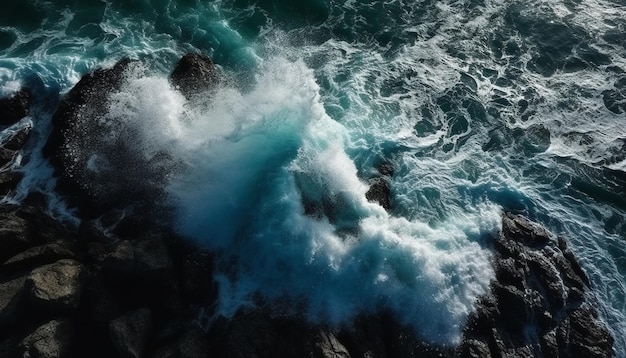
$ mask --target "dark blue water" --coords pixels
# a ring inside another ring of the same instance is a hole
[[[269,301],[277,313],[305,315],[312,320],[342,325],[361,312],[388,309],[435,343],[455,343],[475,299],[486,291],[493,276],[486,236],[498,230],[502,210],[521,211],[568,240],[593,281],[592,299],[615,334],[617,356],[626,356],[626,169],[626,4],[619,1],[300,1],[131,1],[123,2],[63,0],[6,3],[0,16],[0,86],[5,96],[23,85],[33,88],[39,97],[31,116],[1,134],[32,124],[36,134],[17,168],[27,173],[18,193],[4,200],[21,200],[30,191],[52,189],[51,168],[38,152],[50,129],[50,117],[60,97],[87,72],[126,57],[141,59],[144,64],[131,70],[121,92],[111,94],[106,123],[123,123],[137,131],[136,150],[149,159],[164,148],[188,169],[170,174],[167,193],[177,209],[175,219],[179,231],[200,245],[219,251],[220,314],[228,316],[239,308]],[[187,101],[166,79],[174,64],[186,51],[208,53],[220,67],[226,79],[215,94]],[[365,199],[369,180],[383,162],[393,165],[390,212]],[[51,194],[51,211],[60,217],[69,217],[60,198]],[[304,202],[326,208],[316,215],[306,213]],[[74,148],[97,153],[99,148]]]

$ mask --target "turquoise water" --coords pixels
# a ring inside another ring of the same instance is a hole
[[[21,200],[30,191],[52,192],[51,169],[38,152],[50,129],[50,117],[60,97],[87,72],[126,57],[141,59],[144,65],[133,69],[121,91],[110,96],[109,112],[101,118],[108,123],[122,123],[137,131],[136,150],[149,159],[164,149],[185,167],[169,174],[167,193],[176,210],[174,220],[179,231],[198,244],[219,251],[217,280],[221,283],[217,314],[228,316],[244,306],[269,305],[277,314],[304,315],[310,319],[341,326],[360,313],[388,309],[432,342],[455,344],[475,298],[486,292],[492,275],[488,236],[497,230],[502,210],[521,211],[568,240],[593,281],[592,299],[615,336],[617,356],[626,356],[626,173],[626,5],[617,1],[319,1],[236,1],[197,1],[34,1],[8,5],[0,16],[0,84],[5,95],[26,84],[38,94],[32,115],[15,126],[34,125],[34,139],[18,166],[27,175],[11,200]],[[166,79],[177,59],[186,52],[210,54],[226,78],[212,95],[187,101]],[[389,212],[365,199],[368,183],[382,163],[391,163],[395,169],[391,182],[392,208]],[[50,193],[52,213],[68,220],[61,198]],[[323,209],[313,216],[306,212],[304,202]],[[101,155],[98,148],[80,148]]]

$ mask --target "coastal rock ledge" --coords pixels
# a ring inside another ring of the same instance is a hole
[[[80,209],[82,223],[78,229],[68,228],[47,215],[38,202],[14,206],[0,204],[0,357],[58,358],[87,357],[188,357],[326,358],[479,357],[613,357],[613,338],[590,299],[590,282],[564,239],[555,237],[541,226],[520,215],[505,213],[502,217],[502,230],[492,238],[496,276],[489,292],[476,303],[476,311],[468,318],[460,347],[441,347],[424,342],[413,330],[398,323],[391,314],[362,315],[349,327],[339,330],[306,322],[301,319],[280,316],[263,309],[239,312],[229,319],[215,319],[212,315],[220,289],[213,279],[214,253],[203,251],[164,227],[147,225],[132,231],[129,223],[144,222],[131,214],[118,220],[119,208],[128,203],[117,199],[131,197],[112,182],[103,186],[103,192],[87,190],[75,181],[76,168],[68,167],[68,153],[63,153],[69,141],[90,142],[90,138],[77,139],[76,135],[98,136],[98,131],[75,131],[98,117],[88,116],[102,109],[108,92],[120,86],[127,61],[122,61],[113,68],[85,76],[62,102],[53,123],[55,127],[46,148],[59,176],[66,176],[66,191],[59,189],[61,194],[82,193],[82,197],[73,201]],[[198,76],[206,76],[209,87],[215,83],[212,70],[203,67],[212,63],[201,59],[199,64],[188,67],[192,79],[178,83],[196,91]],[[370,200],[382,200],[389,194],[386,186],[375,183]],[[379,171],[384,180],[394,173],[383,168]],[[149,200],[150,196],[134,195],[133,200]],[[104,206],[100,198],[109,199]]]
[[[461,349],[461,357],[612,357],[613,338],[599,318],[596,309],[587,301],[587,292],[590,282],[563,238],[553,239],[545,229],[522,216],[506,213],[502,218],[502,230],[494,240],[496,280],[492,283],[491,292],[478,302],[476,311],[469,318],[464,334],[464,339]]]

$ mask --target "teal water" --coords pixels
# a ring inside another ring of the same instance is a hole
[[[277,314],[304,315],[312,320],[342,325],[359,313],[387,309],[433,342],[455,344],[474,300],[486,291],[493,275],[486,237],[497,229],[502,210],[521,211],[567,239],[593,281],[592,298],[615,337],[617,356],[626,356],[626,81],[626,4],[615,1],[322,1],[126,1],[65,1],[10,3],[0,15],[0,85],[5,96],[25,84],[35,90],[38,99],[31,116],[15,126],[34,125],[34,141],[17,166],[27,174],[16,194],[4,200],[21,200],[30,191],[52,191],[51,169],[38,152],[50,129],[50,117],[60,97],[87,72],[126,57],[141,59],[145,65],[131,71],[121,92],[113,94],[104,121],[121,122],[137,130],[136,147],[147,159],[164,148],[187,168],[170,174],[168,193],[177,210],[175,220],[179,231],[195,242],[218,251],[219,314],[227,316],[244,307],[268,303]],[[227,78],[216,93],[190,102],[168,84],[167,75],[181,54],[198,51],[211,56]],[[391,182],[392,208],[389,213],[364,197],[379,164],[391,163],[395,169]],[[60,217],[67,216],[60,198],[50,194],[51,210]],[[324,208],[316,215],[307,215],[303,201]]]

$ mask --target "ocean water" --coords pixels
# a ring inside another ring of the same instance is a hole
[[[33,125],[33,138],[14,166],[26,174],[17,191],[3,201],[19,201],[36,190],[47,195],[53,215],[68,221],[76,220],[61,198],[53,193],[52,169],[39,152],[50,131],[50,119],[60,99],[85,73],[129,56],[144,63],[133,67],[120,91],[110,95],[109,109],[98,121],[133,130],[135,151],[148,161],[164,150],[180,165],[167,174],[167,200],[175,209],[172,220],[177,230],[195,243],[218,253],[216,278],[221,288],[215,315],[230,316],[238,309],[262,305],[281,315],[301,315],[312,321],[340,326],[362,313],[389,311],[430,342],[455,345],[475,299],[486,292],[493,277],[489,236],[498,230],[503,210],[522,212],[567,239],[594,284],[589,295],[615,337],[616,356],[626,357],[626,194],[626,3],[621,0],[346,1],[158,0],[109,1],[35,0],[4,4],[0,17],[0,93],[7,96],[23,85],[32,88],[36,98],[31,115],[0,133],[3,137],[23,126]],[[166,79],[177,60],[188,51],[210,54],[225,77],[218,89],[187,101]],[[388,212],[364,196],[382,164],[395,168],[390,180],[392,208]],[[93,151],[93,166],[106,154],[96,148],[80,148]]]

